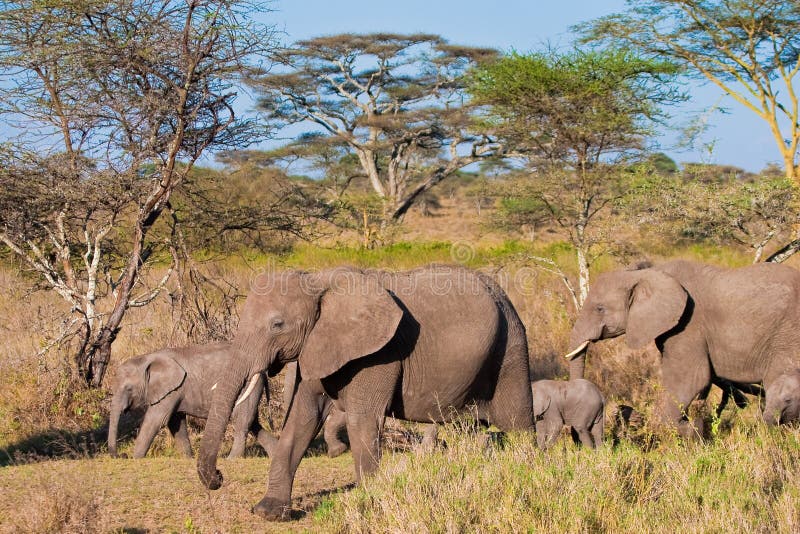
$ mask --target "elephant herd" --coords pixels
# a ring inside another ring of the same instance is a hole
[[[134,456],[144,456],[157,430],[166,423],[183,453],[192,454],[186,435],[186,414],[207,419],[196,466],[201,482],[212,490],[223,484],[216,460],[227,423],[234,420],[234,446],[230,455],[240,455],[249,430],[271,456],[267,493],[252,510],[267,519],[287,518],[295,472],[310,443],[328,420],[325,434],[331,451],[342,452],[344,445],[333,439],[342,425],[347,430],[358,479],[375,471],[380,457],[379,443],[386,416],[430,425],[427,439],[434,440],[436,425],[464,411],[503,431],[536,429],[538,445],[548,448],[567,424],[575,441],[594,448],[602,442],[604,400],[597,387],[583,378],[587,348],[593,342],[625,334],[628,345],[636,349],[654,341],[661,355],[662,385],[656,414],[686,436],[696,433],[684,410],[694,398],[706,395],[711,384],[721,385],[740,405],[743,392],[765,392],[764,419],[770,424],[796,421],[800,415],[800,272],[785,266],[767,263],[730,271],[684,260],[654,266],[647,264],[598,276],[576,321],[570,339],[570,381],[531,381],[526,329],[504,290],[489,276],[463,267],[435,265],[404,272],[339,268],[313,273],[299,272],[267,273],[256,278],[244,305],[238,330],[232,343],[164,350],[129,360],[118,369],[109,428],[109,451],[115,454],[118,415],[131,406],[146,406],[146,414],[134,447]],[[279,439],[268,434],[258,423],[257,410],[267,375],[273,376],[288,365],[285,401],[287,413]]]

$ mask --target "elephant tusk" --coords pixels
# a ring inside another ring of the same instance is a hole
[[[237,400],[234,406],[237,406],[246,400],[247,397],[251,394],[255,387],[259,377],[259,372],[253,375],[247,388],[241,396]]]
[[[569,360],[573,359],[576,356],[581,352],[589,345],[590,341],[587,340],[577,347],[576,349],[565,355],[565,358]]]
[[[216,383],[211,387],[211,391],[215,390],[216,389],[218,384]]]

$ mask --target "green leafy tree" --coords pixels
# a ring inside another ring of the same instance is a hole
[[[507,151],[521,158],[529,174],[529,183],[516,185],[504,202],[516,220],[516,224],[524,224],[522,218],[530,218],[529,225],[547,221],[564,232],[565,236],[575,248],[579,281],[574,297],[577,306],[582,305],[589,289],[589,269],[593,260],[604,251],[602,233],[594,231],[597,220],[626,189],[620,185],[626,174],[615,164],[641,156],[654,124],[663,118],[659,105],[683,98],[671,85],[677,70],[672,63],[643,59],[622,51],[574,51],[563,53],[552,51],[523,55],[516,52],[474,71],[470,91],[476,105],[482,106],[485,111],[482,128],[489,135],[497,136],[507,147]],[[549,268],[555,267],[551,259],[542,262]]]

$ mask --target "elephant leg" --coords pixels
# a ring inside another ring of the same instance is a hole
[[[503,431],[520,430],[531,430],[534,426],[531,390],[528,367],[528,356],[527,347],[523,345],[516,345],[507,348],[503,364],[500,370],[492,399],[489,406],[489,422]]]
[[[432,451],[436,448],[438,440],[438,432],[439,428],[437,423],[430,423],[425,430],[422,441],[420,446],[420,450],[428,452]]]
[[[686,411],[694,398],[707,387],[711,379],[711,373],[706,352],[698,353],[698,345],[703,342],[698,332],[686,332],[683,334],[667,339],[662,350],[662,382],[663,386],[658,404],[661,421],[667,424],[676,426],[680,435],[687,438],[698,438],[698,430],[688,419]]]
[[[300,381],[278,442],[274,448],[271,458],[267,494],[253,507],[253,512],[269,520],[286,519],[290,508],[291,491],[295,474],[302,457],[321,428],[331,404],[325,396],[319,381]]]
[[[328,450],[328,457],[334,458],[342,454],[347,450],[347,446],[339,437],[340,431],[346,428],[347,419],[345,412],[336,408],[332,408],[329,415],[326,420],[324,427],[324,437]]]
[[[257,417],[252,423],[249,430],[255,436],[257,441],[265,451],[269,457],[273,456],[275,446],[277,445],[278,439],[268,431],[261,426]]]
[[[169,430],[175,442],[177,448],[181,455],[185,457],[191,458],[193,453],[188,433],[186,415],[181,413],[175,412],[170,418],[167,424]]]
[[[558,417],[550,417],[546,415],[544,418],[536,422],[536,430],[537,444],[541,450],[546,450],[554,444],[557,439],[563,425],[563,423]]]
[[[246,446],[246,439],[248,430],[247,426],[242,427],[238,421],[234,421],[234,437],[232,447],[228,457],[230,459],[243,457]]]
[[[578,442],[582,445],[589,448],[595,448],[595,444],[592,436],[588,429],[584,427],[579,427],[581,428],[573,429],[576,434],[578,438]]]
[[[591,434],[595,449],[603,444],[604,430],[604,422],[602,413],[599,418],[594,423],[591,428]]]
[[[158,431],[166,424],[173,414],[173,410],[174,406],[162,404],[166,401],[162,402],[150,407],[145,414],[134,444],[134,458],[143,458],[147,453]]]
[[[261,427],[258,421],[258,409],[261,398],[264,385],[263,380],[259,377],[254,389],[248,398],[243,401],[239,406],[235,406],[232,413],[233,431],[233,442],[231,450],[228,457],[230,459],[243,457],[245,452],[248,431],[257,425],[257,429],[253,432],[256,438]]]
[[[374,473],[377,469],[380,459],[380,438],[385,420],[383,413],[353,413],[348,411],[346,415],[347,423],[347,430],[354,459],[356,482],[360,482],[363,477]]]

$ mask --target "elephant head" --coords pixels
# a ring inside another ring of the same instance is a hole
[[[640,348],[677,325],[687,305],[687,292],[673,277],[652,268],[645,268],[631,271],[617,271],[600,275],[594,283],[574,325],[570,338],[570,351],[565,357],[570,360],[570,379],[583,378],[587,346],[592,342],[625,334],[628,347]]]
[[[766,423],[771,426],[779,424],[795,423],[800,422],[800,370],[792,370],[781,375],[766,388],[766,401],[763,412],[763,416]]]
[[[553,396],[551,391],[553,388],[549,386],[543,386],[540,382],[539,387],[535,387],[532,383],[532,404],[534,421],[539,421],[551,406]]]
[[[214,394],[198,457],[198,473],[205,486],[215,490],[221,485],[222,476],[216,469],[216,461],[223,434],[235,400],[245,383],[253,374],[266,371],[274,375],[286,362],[297,361],[301,380],[322,379],[332,374],[351,361],[377,352],[393,338],[404,312],[376,278],[352,269],[338,269],[314,274],[299,272],[291,272],[263,275],[257,278],[245,303],[234,342],[231,363],[220,379]]]
[[[117,370],[110,413],[108,440],[108,449],[111,456],[116,456],[118,425],[121,414],[131,409],[137,409],[150,405],[157,404],[169,394],[182,386],[187,374],[184,368],[173,358],[162,352],[158,352],[126,360]]]

